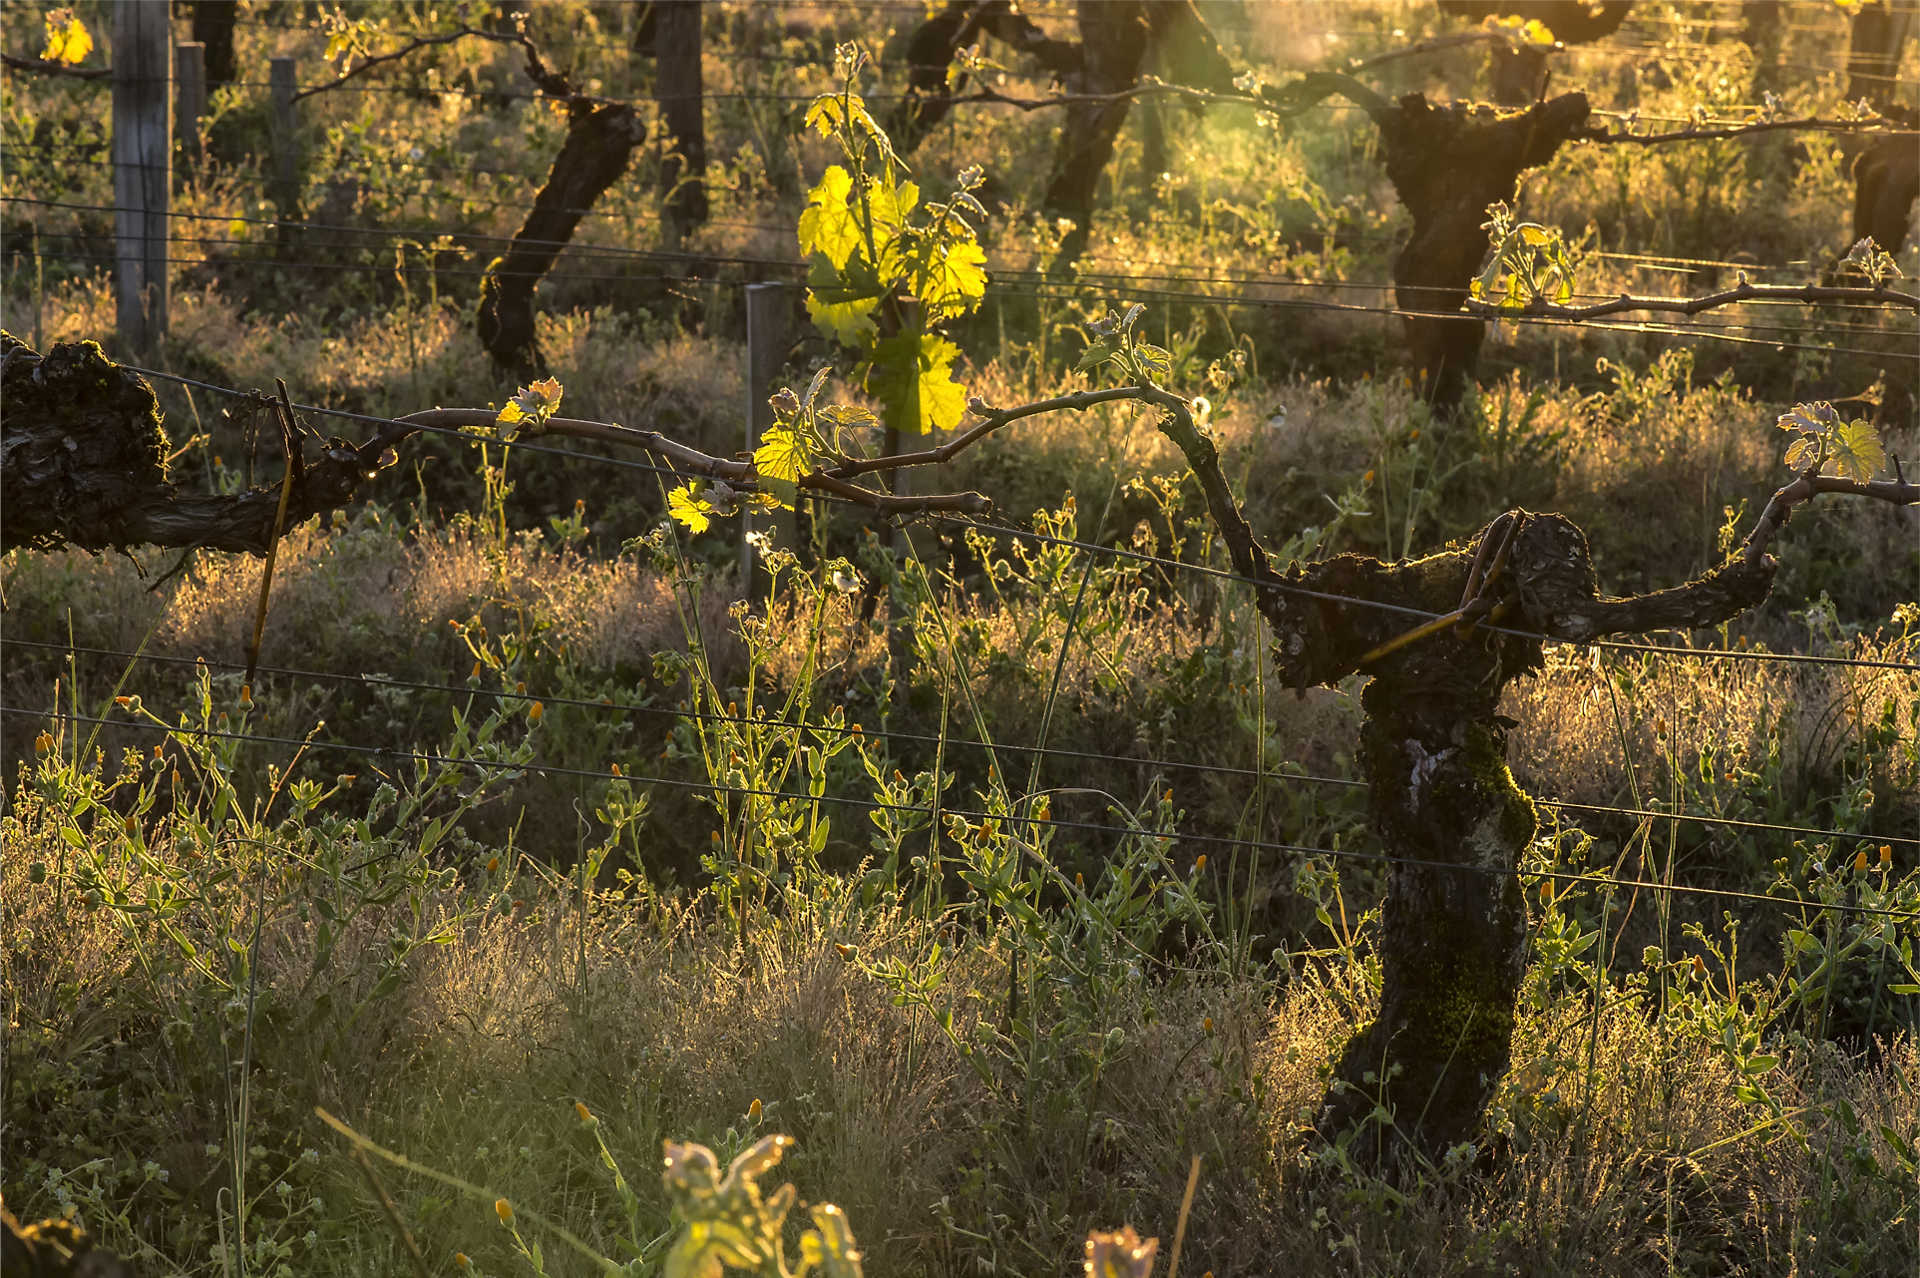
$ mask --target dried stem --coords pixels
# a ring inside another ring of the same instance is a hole
[[[570,100],[578,95],[566,78],[546,67],[536,47],[523,31],[498,32],[463,24],[456,30],[436,36],[415,36],[410,42],[391,52],[371,57],[333,80],[311,86],[294,94],[293,101],[343,86],[377,67],[402,59],[421,49],[448,44],[470,37],[518,47],[526,55],[529,78],[544,92],[556,98]]]
[[[1913,130],[1888,130],[1884,120],[1833,120],[1813,117],[1788,120],[1758,121],[1742,125],[1696,126],[1660,133],[1642,134],[1591,127],[1579,135],[1578,140],[1604,145],[1658,145],[1676,142],[1733,138],[1779,131],[1831,132],[1880,136],[1920,137]]]
[[[1643,297],[1625,293],[1607,301],[1584,306],[1565,306],[1534,299],[1521,308],[1506,308],[1484,300],[1468,299],[1462,309],[1471,314],[1490,319],[1542,317],[1578,321],[1637,311],[1692,315],[1723,306],[1759,301],[1798,302],[1810,305],[1825,303],[1887,303],[1920,312],[1920,294],[1905,292],[1882,283],[1870,286],[1758,285],[1743,281],[1732,288],[1694,298]]]

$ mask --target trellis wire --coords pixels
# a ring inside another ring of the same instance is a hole
[[[1184,570],[1305,598],[1394,613],[1426,621],[1447,615],[1404,605],[1319,591],[1281,580],[1261,580],[1226,569],[999,524],[989,521],[930,512],[925,517],[954,526],[981,528],[1030,541],[1067,547],[1089,553]],[[1482,623],[1482,629],[1541,642],[1580,647],[1610,648],[1697,658],[1732,658],[1911,671],[1920,670],[1920,665],[1869,659],[1728,649],[1705,649],[1629,643],[1610,640],[1570,640],[1535,632]],[[374,424],[426,429],[460,438],[474,439],[470,433],[454,427],[422,427],[394,418],[306,404],[293,404],[293,410]],[[125,364],[130,371],[241,398],[254,398],[259,392],[240,390],[166,371]],[[606,462],[688,478],[694,477],[669,468],[555,448],[515,443],[511,446],[577,458],[592,462]],[[841,504],[856,505],[848,499],[832,498]]]
[[[1632,889],[1712,899],[1816,909],[1903,920],[1920,920],[1920,912],[1846,903],[1779,897],[1761,893],[1549,870],[1531,870],[1439,861],[1433,859],[1200,833],[1182,833],[936,805],[902,804],[830,794],[817,795],[754,787],[544,764],[456,756],[310,738],[283,737],[57,712],[52,720],[281,746],[307,750],[329,750],[369,757],[489,770],[635,784],[806,804],[833,804],[875,811],[892,811],[1000,822],[1039,829],[1060,829],[1179,843],[1199,843],[1388,865],[1407,865],[1500,878],[1532,879],[1615,890]],[[42,716],[45,712],[0,704],[0,716]],[[1018,804],[1050,792],[1043,791],[1013,801]]]
[[[1102,283],[1082,287],[1027,285],[1016,282],[1000,285],[1000,296],[1083,302],[1096,294],[1107,298],[1263,310],[1305,310],[1357,316],[1434,319],[1456,317],[1451,313],[1415,311],[1391,305],[1366,305],[1311,298],[1238,297]],[[1852,354],[1874,359],[1920,362],[1920,353],[1739,335],[1730,329],[1768,330],[1777,327],[1733,321],[1725,324],[1573,318],[1517,314],[1498,317],[1498,321],[1635,334],[1693,338],[1730,344],[1831,354]],[[755,281],[717,277],[559,270],[543,274],[542,281],[625,283],[648,281],[676,284],[688,288],[743,288]],[[176,266],[211,265],[250,269],[295,268],[342,273],[388,274],[394,269],[390,263],[288,262],[263,257],[259,259],[208,258],[177,261]],[[118,260],[114,254],[43,250],[39,256],[50,261],[107,264]],[[440,266],[432,268],[445,276],[486,277],[485,268]],[[784,264],[797,273],[803,264]],[[1461,312],[1458,318],[1478,318]],[[1790,327],[1776,331],[1802,332]]]
[[[1280,783],[1298,783],[1363,790],[1368,784],[1358,779],[1297,772],[1267,772],[1239,766],[949,737],[852,724],[819,723],[587,698],[536,690],[487,689],[472,683],[456,684],[259,664],[256,672],[294,679],[356,684],[369,689],[389,688],[577,708],[594,713],[629,714],[805,732],[981,750],[993,755],[1002,752],[1140,767],[1154,772],[1179,771]],[[1708,813],[1670,812],[1642,808],[1583,803],[1534,797],[1535,804],[1552,809],[1643,820],[1719,825],[1756,832],[1920,847],[1920,838],[1747,820]],[[10,645],[120,660],[245,671],[246,663],[31,640],[8,639]]]
[[[323,232],[421,244],[442,236],[470,242],[526,245],[559,249],[585,258],[676,261],[800,271],[810,264],[797,259],[660,249],[644,249],[571,240],[550,240],[439,228],[400,228],[356,226],[297,219],[181,212],[168,215],[181,220],[258,225],[280,229]],[[1355,281],[1249,272],[1234,275],[1162,274],[1136,269],[1124,259],[1101,257],[1087,260],[1122,263],[1123,272],[1080,272],[1076,287],[1123,276],[1124,280],[1156,280],[1182,284],[1219,284],[1241,286],[1277,286],[1391,293],[1399,288],[1394,281]],[[1738,320],[1718,321],[1690,317],[1685,325],[1674,325],[1685,331],[1727,329],[1800,333],[1803,328]],[[1042,269],[995,266],[989,272],[1002,290],[1022,283],[1042,288],[1051,277]],[[16,196],[0,196],[3,201],[87,212],[116,213],[117,206],[81,204]],[[166,237],[168,243],[266,247],[255,240],[185,234]],[[1888,304],[1861,301],[1819,304],[1822,310],[1850,310],[1886,314]],[[392,269],[384,264],[325,264],[273,261],[286,268]],[[1794,299],[1754,297],[1739,304],[1767,308],[1809,306]],[[1884,326],[1827,322],[1822,327],[1831,331],[1886,333]],[[1348,306],[1344,309],[1400,316],[1433,314],[1394,307]],[[1264,300],[1283,302],[1291,299],[1224,298],[1206,294],[1207,299],[1222,305],[1258,305]],[[41,231],[39,236],[83,241],[94,237],[79,231]],[[1609,301],[1618,295],[1610,292],[1576,292],[1574,300]],[[433,266],[434,270],[447,275],[472,276],[475,268]],[[1609,326],[1595,320],[1560,320],[1564,323],[1596,327]],[[209,258],[210,263],[247,265],[255,263]],[[772,231],[789,229],[753,224],[754,229]],[[1892,336],[1905,336],[1904,330],[1893,330]],[[380,246],[358,245],[368,251]]]

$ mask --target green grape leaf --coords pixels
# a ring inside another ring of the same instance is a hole
[[[563,389],[557,379],[549,377],[524,386],[497,414],[496,424],[507,427],[536,428],[552,416],[561,401]]]
[[[800,411],[804,413],[813,410],[818,395],[831,373],[831,366],[822,366],[814,375],[800,401]]]
[[[1785,458],[1785,463],[1789,468],[1800,469],[1812,464],[1820,453],[1820,440],[1818,436],[1802,434],[1793,440],[1789,446]]]
[[[1171,369],[1171,355],[1166,349],[1150,343],[1138,343],[1132,348],[1140,371],[1149,378],[1158,379],[1166,378]]]
[[[917,183],[904,181],[892,186],[885,179],[871,180],[868,190],[868,208],[871,218],[875,243],[884,262],[889,249],[905,228],[907,216],[919,205],[920,193]]]
[[[965,390],[951,378],[952,365],[959,352],[954,344],[939,336],[908,333],[882,340],[874,347],[874,361],[867,380],[867,390],[882,402],[888,423],[905,432],[923,434],[935,429],[948,429],[958,424],[965,415]]]
[[[808,195],[808,202],[798,221],[799,246],[803,253],[822,253],[836,269],[843,268],[849,259],[863,244],[858,217],[851,203],[852,177],[840,165],[831,165]]]
[[[987,279],[985,269],[986,256],[980,244],[964,239],[941,248],[935,247],[925,255],[908,280],[908,290],[920,299],[930,319],[942,319],[963,315],[975,309],[984,295]]]
[[[815,253],[810,266],[806,304],[809,315],[819,328],[846,346],[861,347],[878,331],[872,316],[885,289],[863,256],[850,259],[845,270],[836,270],[823,254]]]
[[[1885,447],[1878,433],[1869,421],[1857,419],[1833,427],[1830,435],[1828,456],[1834,472],[1841,477],[1867,483],[1886,463]]]
[[[689,484],[678,487],[669,493],[668,508],[670,516],[696,534],[706,531],[718,509],[703,496],[695,485]]]
[[[1113,358],[1116,352],[1116,344],[1111,340],[1103,340],[1090,343],[1084,351],[1075,367],[1074,372],[1085,372],[1095,368]]]
[[[811,470],[811,444],[804,432],[789,427],[775,426],[767,429],[753,455],[753,463],[760,478],[794,482]]]
[[[845,405],[826,405],[817,410],[816,419],[823,424],[845,429],[861,426],[870,426],[878,424],[878,419],[872,411],[864,407]]]
[[[1786,413],[1779,416],[1776,423],[1781,429],[1823,433],[1841,420],[1837,411],[1829,401],[1811,401],[1797,404]]]
[[[798,501],[798,484],[791,480],[763,474],[758,481],[768,502],[762,504],[763,510],[769,504],[773,507],[792,510]]]
[[[844,124],[850,122],[857,128],[885,142],[885,135],[867,110],[861,95],[852,93],[844,94],[832,93],[818,96],[810,106],[804,118],[805,127],[814,129],[822,138],[829,137]]]

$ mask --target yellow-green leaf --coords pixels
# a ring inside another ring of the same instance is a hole
[[[837,269],[845,267],[849,257],[863,245],[860,224],[851,203],[852,178],[844,168],[834,164],[826,170],[820,181],[809,193],[807,206],[800,216],[798,226],[800,249],[805,253],[822,253]]]
[[[845,122],[849,121],[871,135],[880,131],[865,107],[863,98],[858,94],[829,93],[817,97],[810,106],[804,119],[805,127],[812,128],[822,137],[829,137]]]
[[[1551,29],[1537,19],[1527,20],[1520,32],[1521,39],[1526,43],[1538,47],[1551,47],[1556,39]]]
[[[877,298],[860,299],[844,302],[827,302],[810,293],[806,304],[809,315],[819,327],[845,346],[856,347],[864,345],[867,338],[877,332],[877,327],[871,317],[878,304]]]
[[[1885,464],[1886,456],[1883,442],[1871,423],[1862,418],[1835,426],[1830,436],[1828,455],[1835,475],[1867,483]]]
[[[1533,223],[1522,223],[1516,228],[1526,244],[1534,246],[1543,246],[1549,244],[1553,237],[1551,232],[1543,226]]]
[[[499,425],[512,426],[530,422],[539,423],[550,417],[561,401],[563,390],[556,378],[545,378],[524,387],[499,411],[496,419]]]
[[[668,509],[671,517],[694,533],[704,532],[708,529],[718,509],[691,484],[675,488],[668,496]]]
[[[762,477],[794,483],[811,469],[811,447],[804,433],[791,428],[776,426],[768,429],[763,435],[760,446],[754,451],[753,460],[757,473]]]
[[[1793,440],[1785,454],[1785,464],[1792,468],[1799,469],[1812,464],[1819,454],[1820,442],[1817,436],[1803,434]]]
[[[974,309],[983,297],[987,281],[984,251],[978,243],[969,240],[955,243],[940,251],[929,253],[909,281],[909,290],[922,301],[930,319],[942,319],[965,314]]]
[[[723,1278],[724,1272],[722,1262],[704,1236],[705,1231],[691,1224],[663,1259],[662,1272],[665,1278]]]
[[[71,65],[81,63],[93,49],[94,43],[90,33],[83,22],[75,16],[71,8],[63,8],[48,11],[42,19],[47,44],[41,54],[43,60]]]
[[[903,181],[895,185],[881,179],[870,182],[868,200],[875,241],[884,261],[888,249],[904,228],[907,216],[918,205],[920,194],[917,184],[911,181]]]
[[[873,365],[867,380],[867,390],[883,402],[887,424],[909,433],[926,433],[935,429],[948,429],[958,424],[965,414],[965,390],[950,376],[958,348],[939,336],[906,334],[883,340],[876,345]]]

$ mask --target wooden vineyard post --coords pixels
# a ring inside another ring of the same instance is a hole
[[[744,446],[749,455],[758,445],[761,435],[774,421],[769,397],[785,359],[787,344],[788,301],[785,284],[763,282],[746,286],[746,383],[747,405]],[[766,531],[765,522],[748,510],[742,514],[742,539],[740,551],[740,577],[743,595],[751,601],[759,598],[767,585],[764,572],[759,566],[752,533]],[[795,501],[795,533],[806,530],[804,541],[796,534],[796,552],[804,556],[812,543],[805,502]]]
[[[120,336],[133,350],[146,352],[165,332],[167,324],[167,290],[172,136],[171,43],[167,5],[122,0],[114,6],[112,22],[112,157],[115,195],[117,323]]]
[[[294,106],[296,86],[295,59],[288,57],[275,57],[270,60],[271,134],[274,156],[272,200],[279,218],[290,219],[298,216],[298,160]],[[281,227],[281,242],[287,241],[286,228]]]
[[[201,124],[207,110],[206,45],[198,42],[179,42],[175,48],[175,132],[183,147],[187,168],[197,171],[201,163],[203,150]]]

